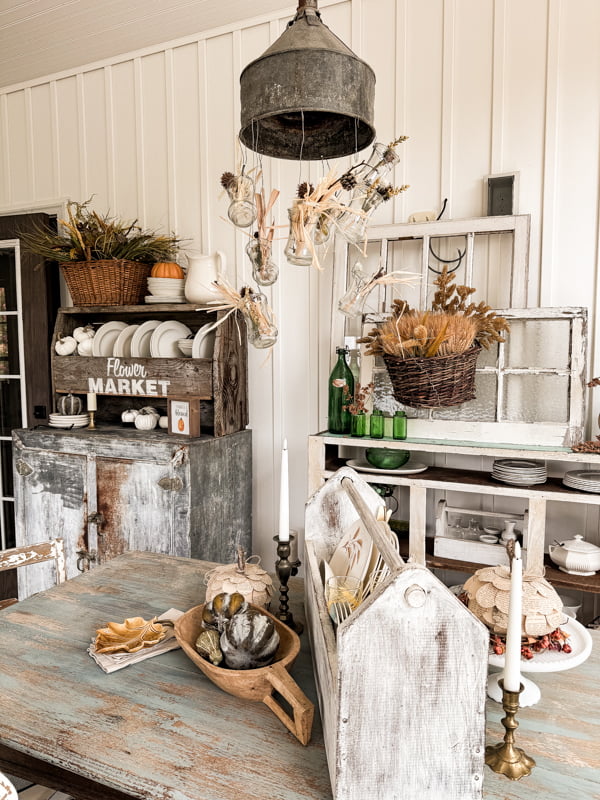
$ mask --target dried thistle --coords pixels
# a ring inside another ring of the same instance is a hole
[[[372,395],[374,390],[374,383],[372,382],[363,387],[359,382],[355,388],[354,397],[351,396],[346,384],[344,388],[344,396],[345,403],[343,406],[344,409],[349,411],[351,415],[357,415],[366,412],[366,406]]]

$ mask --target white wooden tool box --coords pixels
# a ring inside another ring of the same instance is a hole
[[[334,800],[475,800],[482,797],[488,631],[424,565],[404,563],[373,516],[383,501],[354,470],[344,467],[337,471],[311,498],[306,506],[305,534],[306,578],[306,612]],[[334,631],[326,606],[320,562],[330,559],[345,531],[360,518],[391,570],[386,580]]]

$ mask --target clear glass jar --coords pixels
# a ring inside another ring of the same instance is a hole
[[[272,312],[265,294],[254,292],[250,289],[245,289],[243,296],[244,305],[242,310],[246,321],[248,341],[255,347],[260,349],[269,348],[276,343],[278,336],[278,331],[275,325]]]
[[[383,195],[374,190],[365,195],[361,195],[353,200],[348,210],[343,213],[338,222],[338,228],[340,232],[349,243],[358,245],[365,241],[367,234],[367,228],[372,215],[384,199]]]
[[[395,149],[381,143],[375,143],[371,154],[368,160],[351,172],[356,179],[358,188],[364,189],[372,186],[376,181],[381,182],[389,173],[400,160],[400,158]]]
[[[272,241],[268,239],[262,239],[257,237],[250,240],[246,247],[246,252],[252,265],[252,272],[253,278],[257,284],[264,286],[272,285],[277,279],[279,272],[279,268],[272,259]]]
[[[256,206],[254,200],[254,182],[250,177],[242,173],[233,177],[229,182],[226,189],[229,198],[231,202],[228,211],[228,216],[232,223],[238,227],[244,228],[250,226],[255,221],[257,213]]]
[[[361,263],[357,261],[352,268],[350,284],[346,292],[340,299],[338,303],[338,309],[341,313],[350,318],[357,317],[363,313],[363,307],[369,292],[362,292],[371,278],[365,274]]]
[[[296,199],[292,207],[288,209],[289,225],[289,234],[287,243],[284,252],[287,259],[291,264],[302,266],[310,266],[313,261],[314,245],[308,243],[303,216],[303,209],[299,204],[302,200]]]
[[[313,231],[312,236],[314,244],[318,246],[325,244],[330,239],[333,222],[329,214],[322,213],[318,218]]]

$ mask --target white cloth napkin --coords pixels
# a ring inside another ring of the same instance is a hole
[[[165,638],[153,646],[134,653],[123,653],[105,654],[96,652],[93,640],[87,651],[104,672],[111,673],[130,665],[175,649],[180,647],[173,629],[169,626]],[[158,616],[157,623],[166,620],[175,621],[184,613],[179,610],[172,608]]]

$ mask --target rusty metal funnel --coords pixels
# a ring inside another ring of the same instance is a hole
[[[316,0],[299,0],[297,12],[282,35],[263,54],[244,69],[240,77],[241,101],[241,122],[240,139],[249,148],[259,153],[277,158],[300,160],[312,160],[341,157],[360,151],[371,144],[375,137],[373,121],[375,75],[372,69],[360,59],[321,21]]]

